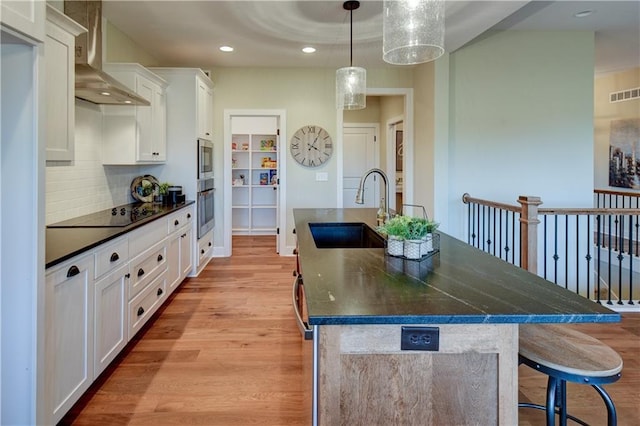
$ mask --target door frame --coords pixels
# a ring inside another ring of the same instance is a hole
[[[413,136],[414,128],[413,88],[367,88],[367,96],[404,96],[404,126],[403,145],[405,156],[405,180],[403,190],[403,199],[405,203],[412,204],[414,199],[414,166],[413,162],[414,152],[414,138]],[[343,165],[344,161],[343,142],[343,130],[344,123],[343,110],[338,109],[336,117],[337,135],[336,143],[337,147],[336,153],[337,169],[337,197],[336,204],[337,208],[343,208]]]
[[[396,158],[395,127],[399,123],[403,123],[403,129],[404,127],[404,114],[389,119],[385,124],[386,128],[386,154],[387,162],[386,166],[387,174],[389,175],[390,183],[394,195],[393,200],[389,200],[387,201],[389,208],[397,211],[401,211],[401,205],[400,209],[395,204],[395,194]],[[407,165],[407,157],[403,155],[403,198],[404,196],[404,170]],[[392,192],[390,188],[390,193]]]
[[[231,142],[232,144],[231,118],[235,116],[248,116],[277,117],[279,133],[278,138],[278,155],[280,156],[282,151],[281,142],[287,140],[286,110],[282,109],[224,109],[223,159],[223,202],[224,206],[223,223],[223,256],[228,257],[232,254],[232,171],[231,167],[232,159]],[[278,175],[279,183],[277,223],[278,232],[276,236],[276,249],[280,255],[284,255],[283,251],[286,246],[285,232],[286,228],[286,160],[281,157],[278,162]]]

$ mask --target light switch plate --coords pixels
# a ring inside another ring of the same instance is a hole
[[[328,173],[326,172],[316,172],[316,181],[328,181]]]

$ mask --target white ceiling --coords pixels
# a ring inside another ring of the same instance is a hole
[[[230,67],[340,67],[349,65],[349,12],[344,10],[341,1],[166,1],[104,0],[103,14],[110,22],[161,62],[163,66]],[[616,71],[640,65],[640,1],[632,1],[456,1],[447,0],[445,47],[451,53],[489,29],[538,30],[588,30],[596,33],[596,72]],[[353,62],[354,66],[375,67],[389,66],[382,61],[382,1],[363,0],[359,9],[353,11]],[[591,16],[579,19],[572,14],[589,9],[595,10]],[[315,54],[303,54],[300,49],[308,44],[318,49]],[[235,47],[235,52],[224,54],[217,49],[225,44]]]

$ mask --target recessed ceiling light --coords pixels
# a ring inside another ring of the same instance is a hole
[[[595,12],[592,10],[585,10],[574,14],[573,16],[577,18],[581,18],[589,16]]]
[[[100,95],[106,96],[110,96],[110,93],[105,91],[104,91],[100,93],[102,94]]]
[[[125,100],[124,103],[126,104],[130,104],[133,102],[129,100]]]
[[[316,49],[310,46],[306,46],[308,47],[305,47],[301,50],[305,53],[312,53],[316,52]]]
[[[234,50],[234,48],[230,46],[225,46],[227,45],[219,47],[219,50],[225,52],[233,52]]]

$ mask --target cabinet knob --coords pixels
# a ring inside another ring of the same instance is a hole
[[[67,277],[72,277],[79,274],[80,272],[79,268],[75,265],[74,265],[70,267],[67,273]]]
[[[164,259],[163,258],[162,254],[159,254],[157,258],[157,261],[160,262]]]
[[[201,254],[204,254],[205,252],[205,250],[203,249],[201,249]]]
[[[137,311],[137,316],[140,316],[145,312],[143,307],[139,307]]]
[[[119,260],[119,256],[117,252],[113,252],[110,258],[111,263],[112,262],[117,262],[115,261]]]
[[[127,273],[125,276],[125,278],[129,279],[130,277],[130,273]]]
[[[184,234],[183,235],[182,233],[181,238],[185,238],[186,237],[186,233]]]
[[[208,245],[210,248],[212,246],[212,242],[209,242]]]
[[[138,278],[139,277],[145,274],[145,271],[141,268],[140,268],[137,273]]]
[[[178,226],[179,225],[179,221],[176,219],[174,222],[174,226]]]
[[[187,215],[187,219],[190,219],[191,218],[191,214],[189,212]]]
[[[157,296],[161,296],[163,294],[163,290],[162,288],[158,288],[157,292]]]

